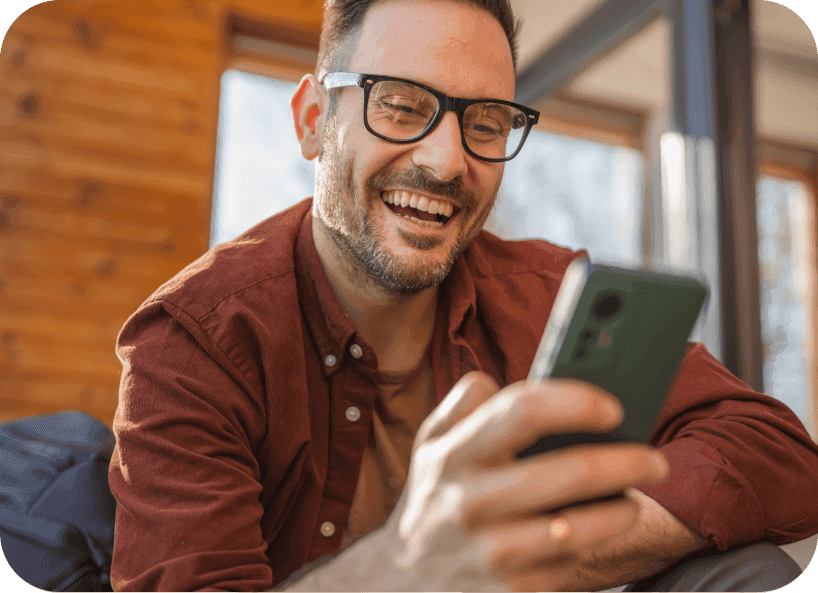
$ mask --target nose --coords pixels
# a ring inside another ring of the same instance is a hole
[[[465,175],[467,171],[467,154],[463,146],[459,124],[456,113],[448,110],[442,117],[435,127],[427,136],[420,140],[412,155],[413,163],[435,177],[439,181],[446,182]]]

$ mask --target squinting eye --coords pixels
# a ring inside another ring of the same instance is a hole
[[[386,101],[380,103],[381,107],[392,110],[399,111],[409,114],[416,113],[416,110],[411,107],[407,105],[403,105]]]
[[[386,114],[390,114],[395,117],[404,117],[422,119],[432,117],[434,111],[425,103],[416,101],[410,98],[394,96],[388,97],[380,97],[376,99],[376,103],[379,109]]]
[[[488,134],[493,134],[497,135],[501,133],[501,130],[484,124],[472,125],[472,129],[478,132]]]

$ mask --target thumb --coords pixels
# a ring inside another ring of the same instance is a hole
[[[444,434],[460,421],[465,418],[497,392],[500,388],[494,379],[485,373],[477,371],[473,371],[463,376],[424,422],[418,431],[415,441],[416,446],[421,443],[438,437]]]

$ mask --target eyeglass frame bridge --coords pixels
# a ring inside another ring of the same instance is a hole
[[[506,162],[516,157],[522,148],[533,126],[538,123],[540,112],[529,107],[512,102],[498,99],[467,99],[452,97],[426,85],[410,80],[398,77],[346,72],[332,72],[326,74],[320,82],[328,89],[350,86],[360,86],[364,91],[364,106],[363,113],[365,127],[371,134],[386,141],[398,144],[406,144],[419,141],[429,134],[437,125],[447,111],[454,111],[458,119],[462,144],[467,153],[476,158],[488,162]],[[424,130],[413,138],[398,140],[386,137],[372,129],[368,121],[367,108],[371,91],[375,84],[384,81],[397,81],[413,85],[423,89],[435,96],[438,102],[438,108]],[[463,115],[466,109],[471,105],[486,102],[509,105],[523,112],[526,117],[526,126],[518,147],[512,155],[504,158],[489,158],[478,155],[469,147],[465,137]]]

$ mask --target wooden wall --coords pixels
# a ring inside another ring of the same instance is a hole
[[[113,348],[119,329],[135,308],[159,286],[208,248],[216,142],[220,77],[230,60],[228,24],[236,14],[242,23],[259,23],[259,31],[295,31],[316,39],[321,19],[321,0],[57,0],[32,7],[11,26],[0,51],[0,420],[68,409],[83,410],[110,424],[116,407],[120,365]]]

